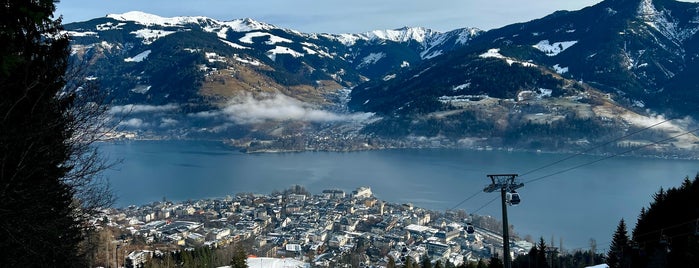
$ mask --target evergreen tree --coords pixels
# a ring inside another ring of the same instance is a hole
[[[631,253],[631,249],[629,243],[629,238],[625,222],[623,219],[621,219],[614,234],[607,256],[607,260],[606,262],[610,268],[619,268],[628,267],[630,260]]]
[[[94,133],[84,133],[80,127],[91,114],[76,112],[88,106],[76,106],[76,100],[81,98],[73,91],[67,89],[65,77],[68,68],[69,38],[63,34],[60,19],[54,19],[55,3],[51,0],[36,0],[32,1],[4,1],[0,8],[0,97],[0,190],[0,264],[9,267],[87,267],[87,252],[91,248],[86,244],[87,231],[82,222],[98,205],[108,205],[111,198],[103,199],[99,197],[103,192],[93,186],[91,179],[97,170],[93,169],[99,162],[85,162],[82,160],[98,160],[96,150],[90,146]]]
[[[500,268],[504,267],[502,260],[500,260],[497,256],[492,256],[488,265],[488,268]]]
[[[434,266],[434,268],[444,268],[442,265],[441,261],[439,260],[437,260]]]
[[[480,258],[476,266],[478,268],[487,268],[487,264],[481,259]]]
[[[633,250],[632,267],[699,267],[699,255],[696,251],[699,247],[699,240],[695,234],[699,217],[699,174],[692,180],[685,178],[680,187],[665,190],[661,188],[654,196],[650,206],[642,211],[633,230],[633,243],[638,248]]]
[[[412,268],[414,267],[412,258],[409,256],[407,256],[405,262],[404,267],[407,268]]]
[[[240,243],[237,243],[234,247],[234,255],[229,265],[233,268],[247,268],[247,255],[244,249]]]
[[[388,256],[388,259],[387,268],[396,268],[396,264],[394,259],[392,258],[394,257]]]
[[[421,267],[424,268],[432,268],[431,261],[430,257],[426,254],[422,257],[422,262]]]
[[[540,240],[536,247],[537,247],[536,262],[535,260],[536,266],[536,267],[541,268],[547,268],[549,267],[546,256],[548,247],[547,246],[543,238],[544,237],[540,237]]]

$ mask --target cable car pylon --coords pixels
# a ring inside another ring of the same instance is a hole
[[[502,203],[503,225],[503,246],[504,268],[511,268],[511,260],[509,242],[509,225],[507,215],[507,205],[519,204],[520,200],[519,196],[516,191],[516,189],[523,187],[524,183],[516,183],[515,179],[519,174],[491,174],[486,176],[491,179],[491,184],[484,188],[484,192],[493,192],[500,189]],[[516,202],[510,202],[516,197]],[[509,194],[511,198],[506,198]]]

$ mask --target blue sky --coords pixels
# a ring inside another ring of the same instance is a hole
[[[124,13],[130,11],[141,11],[165,17],[182,16],[205,16],[220,20],[230,20],[242,18],[250,18],[285,28],[314,33],[358,33],[380,29],[393,29],[405,26],[413,27],[420,26],[440,31],[447,31],[459,28],[474,27],[486,30],[500,27],[517,22],[523,22],[542,17],[557,10],[576,10],[600,2],[600,0],[536,0],[532,1],[514,0],[434,0],[430,1],[418,0],[355,0],[351,1],[323,0],[169,0],[62,0],[57,6],[56,14],[64,16],[64,23],[87,20],[115,13]]]

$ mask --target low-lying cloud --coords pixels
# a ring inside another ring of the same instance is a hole
[[[150,124],[144,122],[142,119],[138,118],[131,118],[127,120],[124,120],[118,123],[118,126],[133,128],[141,128],[146,127]]]
[[[281,94],[278,94],[270,98],[258,100],[249,95],[231,101],[221,112],[224,115],[229,119],[237,123],[242,124],[257,123],[270,120],[275,121],[282,121],[293,120],[311,122],[365,121],[374,115],[371,113],[362,113],[342,114],[314,108],[307,104],[297,100]],[[213,116],[213,113],[200,113],[194,116]]]
[[[116,106],[111,107],[108,111],[109,114],[126,114],[147,113],[166,112],[173,111],[179,108],[178,104],[155,105],[147,105],[131,104],[126,105]]]

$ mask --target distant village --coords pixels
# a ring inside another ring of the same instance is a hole
[[[475,232],[469,234],[465,228],[473,218],[462,210],[439,213],[415,207],[411,204],[393,204],[376,199],[369,187],[360,187],[350,193],[337,189],[328,189],[319,194],[309,194],[302,186],[295,186],[286,191],[269,194],[241,193],[223,198],[181,202],[176,203],[164,200],[147,205],[107,209],[90,223],[97,228],[118,230],[119,235],[112,238],[105,254],[127,267],[142,267],[167,252],[179,250],[192,250],[203,247],[218,249],[230,247],[236,243],[247,241],[248,264],[285,259],[284,267],[340,267],[345,266],[386,267],[390,257],[400,266],[407,258],[419,263],[427,256],[432,262],[451,263],[457,266],[464,262],[490,258],[495,254],[503,256],[502,238],[497,230],[487,230],[475,224]],[[510,241],[511,256],[527,253],[534,244],[526,241]],[[346,261],[351,254],[352,265]],[[259,264],[268,268],[275,265]],[[111,254],[108,248],[115,248]]]

